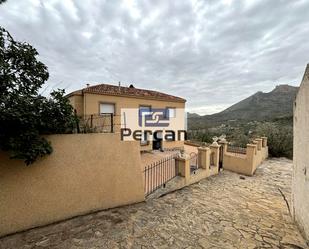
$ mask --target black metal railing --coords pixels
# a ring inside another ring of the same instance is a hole
[[[86,115],[79,118],[79,123],[78,125],[79,129],[78,129],[80,133],[112,133],[114,132],[116,127],[121,128],[121,116],[119,115],[115,115],[111,113],[105,113],[103,114],[98,114]]]
[[[143,172],[144,178],[144,185],[145,195],[147,196],[149,195],[162,186],[165,187],[165,184],[172,179],[177,176],[176,165],[175,160],[178,156],[178,154],[174,154],[170,156],[169,156],[158,161],[154,162],[147,166],[145,168]]]
[[[228,144],[227,151],[227,152],[237,154],[246,154],[246,148],[233,146],[229,145]]]

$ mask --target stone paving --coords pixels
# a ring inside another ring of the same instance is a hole
[[[259,167],[254,177],[245,177],[226,171],[221,172],[218,176],[212,177],[173,193],[135,205],[113,209],[75,218],[56,224],[23,232],[0,239],[0,248],[130,248],[252,248],[308,248],[295,225],[291,220],[287,206],[283,196],[290,202],[292,162],[286,159],[273,159],[267,161]]]

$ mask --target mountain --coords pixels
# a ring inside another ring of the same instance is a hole
[[[272,120],[278,118],[292,116],[293,114],[293,105],[298,89],[298,87],[287,85],[278,85],[275,89],[270,92],[266,93],[262,92],[258,92],[247,98],[235,104],[221,112],[215,114],[196,117],[191,113],[188,122],[189,128],[195,127],[209,126],[213,126],[221,124],[225,122],[232,121],[255,121]]]
[[[188,119],[193,118],[197,118],[201,117],[199,114],[193,113],[188,112],[187,115],[187,117]]]

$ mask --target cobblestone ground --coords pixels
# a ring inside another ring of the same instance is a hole
[[[0,248],[117,248],[238,248],[307,248],[305,242],[290,217],[283,195],[290,201],[291,172],[292,166],[291,161],[285,159],[267,160],[257,171],[255,176],[241,179],[239,175],[226,171],[217,176],[206,179],[199,183],[156,199],[149,200],[145,203],[104,211],[76,218],[56,224],[27,231],[0,239]]]

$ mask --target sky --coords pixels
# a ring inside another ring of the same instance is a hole
[[[42,90],[44,93],[59,88],[65,88],[67,93],[85,87],[88,82],[90,85],[102,83],[117,84],[120,80],[122,87],[132,84],[136,87],[161,91],[187,99],[186,107],[188,111],[203,114],[216,113],[258,91],[270,92],[276,85],[282,84],[299,85],[309,58],[309,0],[157,0],[153,1],[125,0],[8,0],[0,6],[0,25],[7,29],[16,40],[28,42],[38,50],[40,60],[48,66],[50,78]]]

